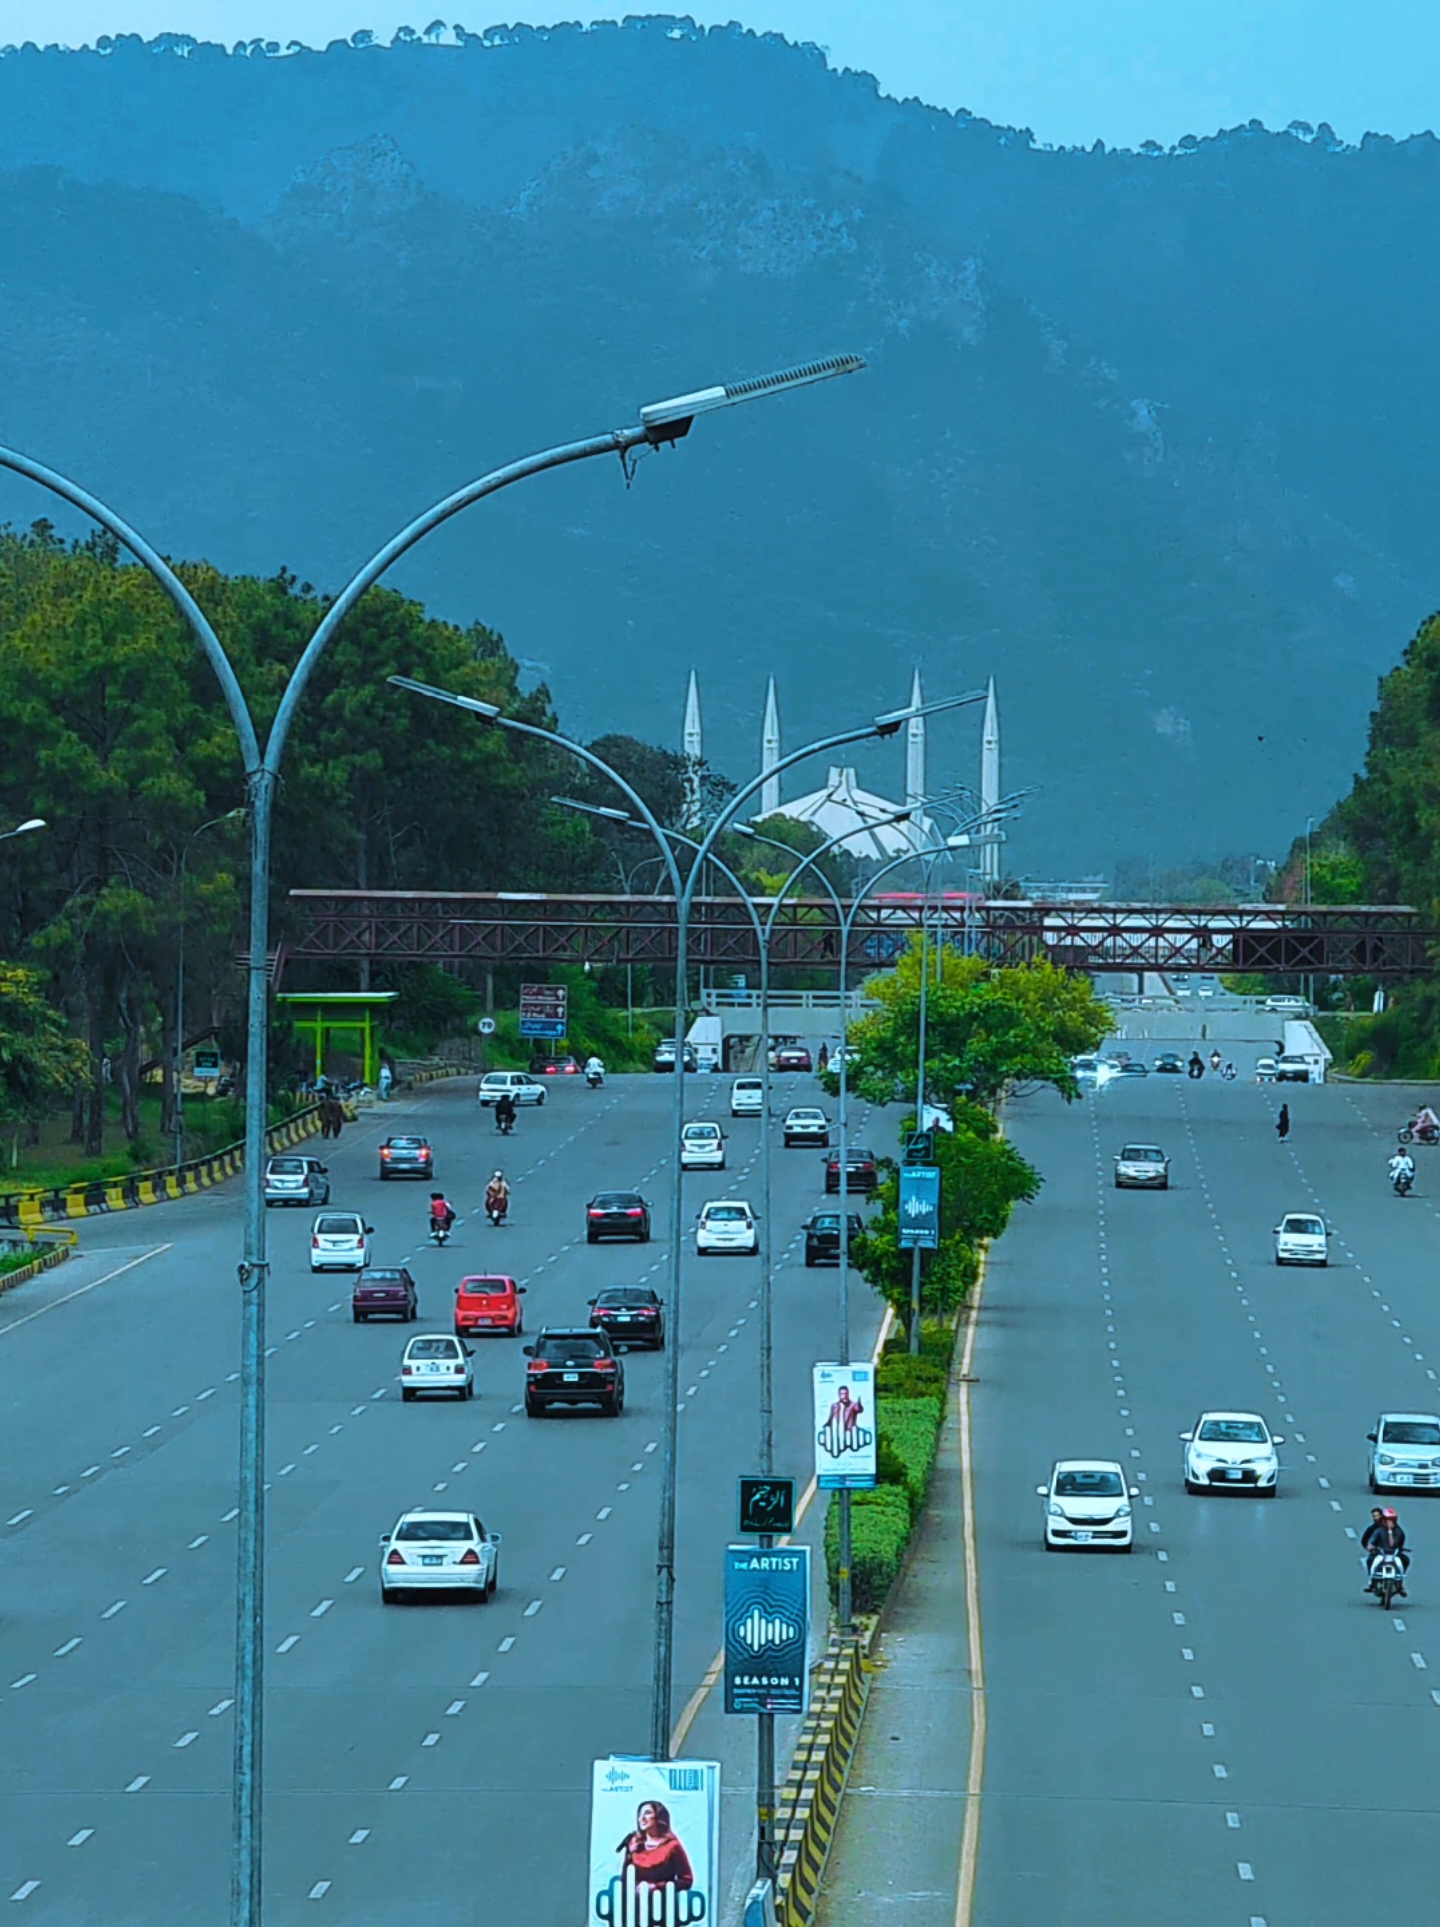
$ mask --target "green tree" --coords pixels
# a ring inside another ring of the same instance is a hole
[[[36,972],[0,961],[0,1121],[12,1128],[39,1119],[85,1075],[86,1053],[84,1043],[70,1032],[63,1018],[43,994],[42,981]]]

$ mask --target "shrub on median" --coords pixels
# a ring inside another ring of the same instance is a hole
[[[884,1485],[851,1494],[852,1592],[855,1611],[878,1612],[900,1569],[911,1530],[912,1508],[906,1489],[895,1485]],[[838,1597],[838,1507],[833,1496],[825,1528],[825,1553],[832,1601]]]
[[[902,1483],[916,1514],[923,1503],[936,1454],[943,1407],[938,1399],[929,1398],[881,1400],[879,1406],[879,1448],[886,1461],[899,1467],[900,1479],[887,1478],[885,1466],[880,1467],[882,1484]]]

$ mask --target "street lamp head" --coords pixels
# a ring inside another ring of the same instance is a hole
[[[982,690],[885,713],[874,719],[873,732],[882,737],[893,737],[904,724],[912,720],[985,701],[988,692]]]
[[[19,825],[9,834],[19,835],[42,829],[47,827],[46,820],[38,817],[28,819]]]
[[[554,805],[622,824],[630,824],[635,820],[629,812],[621,809],[599,805],[564,796],[551,796],[550,801]]]
[[[640,421],[650,444],[670,443],[687,435],[695,416],[745,401],[764,397],[864,369],[864,358],[848,354],[808,363],[791,369],[732,384],[712,387],[641,407]]]
[[[499,707],[476,699],[440,689],[404,676],[392,675],[386,679],[392,685],[465,710],[488,720],[492,720],[502,715]]]

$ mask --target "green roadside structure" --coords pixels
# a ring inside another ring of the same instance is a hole
[[[324,1075],[327,1052],[337,1038],[344,1037],[353,1051],[358,1043],[363,1060],[363,1082],[373,1087],[378,1080],[379,1058],[375,1021],[385,1008],[397,1000],[398,991],[327,991],[278,993],[275,1002],[287,1007],[293,1027],[301,1036],[314,1039],[314,1076],[317,1081]]]

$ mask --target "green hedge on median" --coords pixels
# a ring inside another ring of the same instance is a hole
[[[879,1403],[879,1444],[883,1452],[902,1468],[899,1480],[887,1476],[882,1468],[882,1483],[902,1483],[915,1512],[923,1504],[936,1453],[943,1410],[941,1402],[934,1398],[886,1400],[882,1397]]]
[[[878,1612],[899,1571],[912,1526],[912,1508],[904,1487],[885,1485],[851,1494],[852,1592],[855,1611]],[[833,1496],[825,1528],[825,1548],[832,1600],[838,1598],[838,1508]]]

